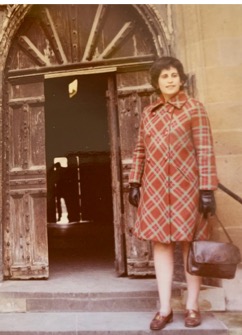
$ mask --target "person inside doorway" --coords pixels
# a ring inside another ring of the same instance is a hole
[[[214,151],[210,123],[205,109],[202,103],[186,94],[184,90],[184,85],[187,79],[182,63],[174,57],[165,56],[155,61],[150,70],[151,82],[160,97],[158,101],[145,108],[142,114],[137,143],[133,155],[133,161],[129,178],[129,202],[134,206],[138,207],[137,218],[134,229],[134,235],[141,240],[149,240],[153,242],[154,260],[160,303],[160,309],[151,322],[150,326],[151,330],[160,330],[173,320],[173,312],[171,306],[171,297],[174,260],[174,242],[182,242],[183,254],[188,293],[186,304],[185,321],[185,327],[197,327],[201,322],[198,300],[201,282],[201,277],[193,276],[186,271],[186,261],[190,242],[192,241],[194,228],[200,212],[205,216],[214,214],[216,209],[214,194],[218,184]],[[209,238],[209,230],[205,219],[197,239],[205,240]]]
[[[63,205],[60,200],[63,199],[68,213],[67,217],[69,222],[79,222],[80,216],[79,206],[76,206],[74,187],[76,190],[76,180],[73,181],[73,177],[71,169],[67,166],[68,167],[62,167],[60,162],[56,162],[54,165],[55,177],[55,187],[56,207],[58,216],[56,221],[61,221],[63,209]]]
[[[66,168],[61,166],[61,164],[60,162],[56,162],[54,165],[55,177],[55,191],[56,203],[57,215],[58,213],[57,221],[61,221],[62,215],[62,208],[63,206],[61,202],[61,199],[63,199],[65,203],[65,207],[68,200],[66,196],[66,194],[68,194],[65,183],[66,175]]]

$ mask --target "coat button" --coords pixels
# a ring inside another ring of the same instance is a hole
[[[152,112],[152,113],[153,118],[156,114],[156,112]]]

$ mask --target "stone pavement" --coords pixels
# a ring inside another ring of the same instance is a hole
[[[174,321],[168,325],[161,331],[153,332],[149,330],[149,323],[153,315],[151,312],[122,312],[117,313],[111,312],[106,313],[101,312],[97,313],[38,313],[16,314],[0,314],[0,334],[4,335],[15,334],[33,335],[48,334],[64,334],[69,335],[86,334],[91,335],[98,334],[107,335],[105,334],[125,335],[134,334],[138,335],[151,334],[191,335],[195,334],[200,335],[224,335],[228,334],[227,329],[224,325],[211,314],[207,314],[203,316],[204,322],[195,329],[185,328],[183,324],[183,319],[182,315],[178,313],[174,315]]]
[[[224,324],[228,329],[228,334],[231,335],[242,335],[242,311],[229,312],[227,311],[225,312],[219,312],[213,313],[215,317],[223,322]]]

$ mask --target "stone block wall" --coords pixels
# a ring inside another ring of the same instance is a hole
[[[172,7],[175,30],[174,54],[182,60],[187,71],[196,75],[197,98],[205,104],[209,115],[213,133],[219,179],[222,184],[237,194],[242,198],[242,70],[242,5],[177,5]],[[237,245],[242,249],[242,205],[220,190],[216,191],[217,213]],[[229,281],[223,281],[222,286],[226,289],[227,308],[231,310],[242,310],[242,293],[239,292],[240,298],[233,293],[234,282],[242,281],[242,271],[237,271],[236,279]]]

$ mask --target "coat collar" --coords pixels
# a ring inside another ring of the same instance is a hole
[[[167,105],[168,104],[175,107],[176,108],[181,109],[184,104],[185,104],[188,99],[188,95],[183,91],[179,91],[176,95],[169,100],[167,101]],[[159,100],[152,105],[151,111],[152,111],[158,107],[162,105],[165,105],[166,103],[162,95],[161,95]]]

